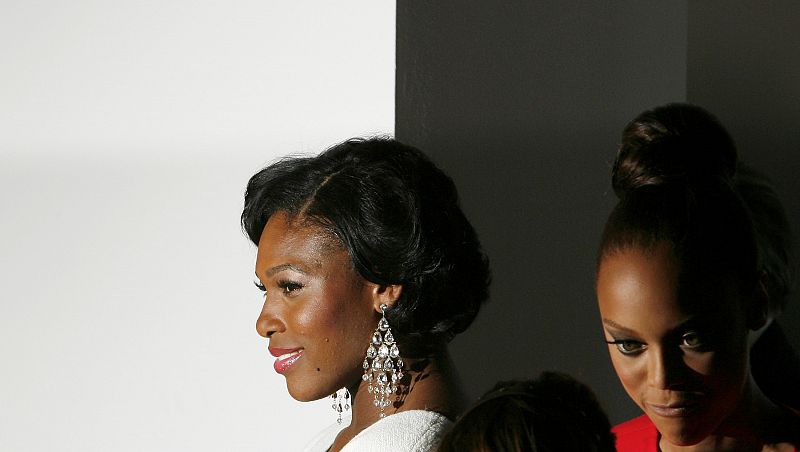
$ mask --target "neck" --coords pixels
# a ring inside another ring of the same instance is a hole
[[[437,412],[452,420],[465,408],[467,399],[454,365],[447,349],[443,348],[428,357],[416,359],[404,359],[404,376],[400,382],[397,393],[389,400],[393,403],[384,409],[384,414],[388,416],[411,410],[425,410]],[[352,418],[350,426],[344,429],[337,438],[331,451],[337,451],[357,434],[380,419],[380,409],[374,406],[374,395],[368,391],[368,383],[360,379],[348,388],[352,396],[351,410]]]

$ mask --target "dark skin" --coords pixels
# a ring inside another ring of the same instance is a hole
[[[362,364],[369,341],[381,317],[381,305],[395,306],[402,292],[402,285],[380,285],[364,279],[353,268],[350,256],[337,240],[322,228],[279,212],[270,218],[261,236],[256,264],[256,275],[265,291],[265,302],[256,325],[259,334],[269,339],[269,347],[278,360],[291,363],[281,369],[291,396],[300,401],[317,400],[328,396],[342,387],[347,387],[351,394],[352,423],[340,432],[330,450],[338,451],[360,432],[379,420],[379,410],[373,404],[374,396],[367,391],[367,383],[362,381]],[[414,359],[404,354],[401,341],[400,348],[405,368],[394,403],[385,409],[385,415],[420,409],[438,412],[453,420],[465,407],[467,399],[455,368],[444,343],[425,358]]]
[[[612,363],[623,386],[631,398],[648,415],[660,432],[660,451],[792,451],[800,427],[798,421],[766,398],[749,374],[747,337],[765,323],[766,303],[763,288],[743,293],[731,278],[706,279],[698,277],[679,283],[682,267],[669,242],[662,242],[649,249],[630,247],[603,256],[597,278],[597,294]]]

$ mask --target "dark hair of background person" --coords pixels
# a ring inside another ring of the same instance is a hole
[[[790,224],[784,208],[771,182],[767,176],[748,166],[740,163],[737,172],[735,188],[744,201],[749,211],[753,224],[761,262],[762,279],[769,297],[769,310],[773,318],[778,317],[789,301],[794,290],[797,271]],[[754,344],[751,350],[751,370],[762,391],[770,398],[795,410],[800,412],[800,355],[791,346],[778,320],[775,318]]]
[[[769,312],[776,317],[787,303],[794,281],[791,229],[781,203],[767,178],[739,161],[733,140],[716,118],[702,108],[687,104],[668,104],[642,113],[625,128],[612,173],[612,185],[619,201],[609,218],[602,236],[598,264],[605,255],[632,246],[646,249],[662,241],[670,242],[681,265],[681,283],[690,283],[685,279],[702,275],[720,278],[734,276],[744,294],[763,282],[769,298]],[[776,322],[772,323],[754,345],[751,354],[751,370],[762,391],[775,402],[797,410],[800,406],[800,357],[791,346]]]
[[[760,257],[761,268],[769,298],[770,311],[777,317],[785,307],[794,289],[794,283],[797,269],[793,252],[793,240],[790,223],[784,208],[769,178],[754,168],[740,162],[737,169],[734,188],[740,196],[749,212],[753,226]]]
[[[410,356],[428,353],[468,327],[487,298],[490,279],[489,264],[473,228],[460,208],[458,195],[452,180],[418,149],[387,138],[359,139],[355,138],[333,146],[317,156],[285,158],[263,169],[252,177],[247,186],[241,223],[253,243],[258,244],[261,233],[270,216],[279,211],[329,232],[348,251],[356,271],[367,280],[382,285],[400,284],[403,288],[397,304],[385,313],[399,341],[405,344],[404,352]]]
[[[567,375],[553,372],[544,372],[535,380],[499,382],[470,409],[461,416],[440,443],[439,452],[537,451],[542,452],[566,451],[613,452],[615,442],[610,423],[592,391],[585,385]]]

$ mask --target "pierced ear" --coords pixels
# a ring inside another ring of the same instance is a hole
[[[397,284],[391,285],[376,285],[372,288],[372,293],[374,309],[379,313],[382,313],[380,306],[384,304],[390,307],[390,308],[394,306],[402,293],[402,285]]]
[[[766,274],[762,272],[762,276],[757,283],[751,299],[747,314],[747,325],[749,329],[755,331],[766,325],[769,315],[769,295],[766,287],[767,281]]]

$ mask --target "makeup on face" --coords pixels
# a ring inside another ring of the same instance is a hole
[[[706,287],[696,290],[681,283],[681,267],[668,244],[661,244],[645,250],[634,248],[618,251],[603,258],[598,271],[597,292],[605,338],[613,365],[624,388],[631,398],[650,418],[665,438],[675,444],[695,443],[712,434],[735,412],[743,395],[748,376],[746,339],[748,330],[738,299],[730,299],[730,294],[736,292],[723,287],[711,292]]]
[[[264,305],[256,323],[258,333],[269,340],[269,352],[274,358],[273,369],[285,377],[290,394],[297,400],[304,401],[316,400],[326,396],[360,378],[361,365],[376,319],[369,283],[354,271],[349,254],[343,247],[330,245],[336,242],[320,227],[310,226],[279,211],[268,220],[260,239],[256,264],[257,283],[264,292]]]

